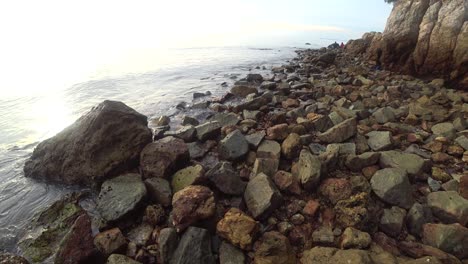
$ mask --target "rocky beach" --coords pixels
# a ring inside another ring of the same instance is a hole
[[[224,96],[213,96],[209,93],[193,93],[194,102],[180,105],[184,109],[202,109],[203,115],[191,116],[187,110],[178,122],[165,115],[151,119],[119,101],[103,101],[55,136],[40,143],[24,166],[24,176],[54,184],[86,186],[90,191],[69,194],[35,216],[16,254],[0,253],[0,263],[138,263],[305,264],[320,263],[407,264],[430,263],[459,264],[468,262],[468,143],[467,42],[466,1],[432,1],[417,0],[396,2],[384,33],[366,33],[362,39],[349,41],[345,48],[299,49],[295,58],[265,74],[252,73],[237,81]],[[81,203],[84,198],[95,200],[95,208],[88,212]],[[406,28],[416,24],[433,25],[419,28],[422,32]],[[456,27],[450,40],[443,28]]]

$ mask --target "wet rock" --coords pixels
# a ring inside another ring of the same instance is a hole
[[[219,236],[225,239],[234,245],[242,249],[247,250],[251,249],[252,244],[256,238],[260,227],[259,223],[238,209],[236,208],[231,208],[218,223],[216,229]]]
[[[198,184],[204,181],[205,171],[202,165],[194,165],[194,166],[190,166],[185,168],[178,171],[173,175],[171,183],[174,194],[175,193],[181,190],[190,185]]]
[[[121,232],[119,228],[115,228],[102,232],[96,235],[94,239],[94,244],[99,251],[103,254],[107,256],[111,254],[121,252],[125,252],[127,246],[127,242],[125,238]]]
[[[113,254],[111,255],[110,255],[106,262],[106,264],[141,264],[141,262],[136,261],[124,255],[117,254]]]
[[[210,140],[207,141],[202,143],[203,142],[198,142],[188,143],[187,146],[189,150],[189,154],[192,159],[199,159],[205,156],[206,153],[217,144],[215,143],[217,142]]]
[[[396,168],[388,168],[377,171],[373,176],[370,182],[372,189],[377,196],[386,202],[392,205],[396,205],[404,208],[409,209],[413,203],[413,200],[411,186],[406,173],[404,170]]]
[[[278,140],[282,141],[283,140],[289,135],[289,131],[288,126],[287,124],[279,124],[268,128],[267,130],[267,134],[266,138],[270,140]]]
[[[292,247],[289,242],[288,238],[275,231],[264,233],[262,237],[256,242],[254,252],[254,257],[253,264],[266,264],[270,263],[281,264],[296,264],[296,257]]]
[[[217,164],[212,169],[208,171],[206,175],[209,180],[222,192],[228,195],[239,195],[243,194],[247,184],[241,180],[240,176],[238,171],[233,168],[231,163],[227,162],[221,162]]]
[[[177,247],[178,242],[178,238],[177,233],[175,228],[163,228],[160,232],[158,238],[159,253],[159,257],[162,263],[170,263],[171,258],[173,254]]]
[[[435,192],[428,194],[427,198],[427,202],[431,209],[434,215],[445,223],[449,224],[452,223],[459,223],[465,226],[468,222],[468,201],[459,195],[458,192],[450,191],[444,192]]]
[[[140,166],[142,173],[145,178],[159,177],[163,178],[170,175],[180,167],[186,164],[190,160],[188,148],[184,141],[180,139],[172,137],[166,137],[153,143],[148,144],[141,153],[140,158]]]
[[[130,230],[127,236],[128,239],[133,242],[138,246],[146,246],[148,243],[150,239],[153,228],[152,226],[146,223],[143,223],[134,228]]]
[[[422,227],[424,224],[433,222],[433,218],[431,210],[428,205],[423,205],[419,203],[414,203],[413,205],[408,212],[406,221],[409,232],[414,235],[419,236],[421,235]]]
[[[453,124],[448,122],[446,123],[440,123],[433,126],[432,126],[431,130],[435,136],[442,136],[451,139],[455,137],[456,130],[455,129]]]
[[[245,256],[243,252],[235,247],[228,243],[223,241],[221,244],[219,251],[219,258],[220,264],[244,264],[245,262]]]
[[[379,161],[380,157],[380,153],[376,152],[366,152],[359,155],[358,156],[352,155],[348,155],[346,159],[346,163],[345,163],[348,168],[353,171],[360,171],[365,168],[371,166],[375,164]]]
[[[190,142],[194,141],[196,134],[196,130],[193,126],[189,125],[190,126],[185,126],[175,131],[168,131],[164,133],[164,136],[171,136],[182,139],[185,142]]]
[[[298,156],[300,151],[302,147],[301,140],[299,135],[295,133],[290,133],[287,137],[283,142],[281,146],[282,153],[286,158],[291,159],[292,159]]]
[[[183,120],[182,121],[182,125],[185,126],[186,126],[190,125],[195,126],[199,125],[199,121],[196,119],[192,117],[188,116],[184,116]]]
[[[213,255],[211,251],[211,241],[210,236],[208,231],[204,229],[195,227],[189,227],[184,233],[171,259],[170,264],[180,264],[184,263],[186,264],[190,263],[197,264],[212,264],[216,263]]]
[[[395,237],[399,235],[402,230],[404,223],[405,218],[406,216],[406,212],[405,210],[401,208],[396,206],[393,206],[389,209],[384,209],[383,215],[382,216],[380,220],[379,228],[385,233],[390,236]]]
[[[468,257],[468,253],[466,250],[468,247],[468,228],[465,227],[458,224],[445,225],[443,224],[431,224],[427,223],[423,227],[422,239],[425,244],[435,247],[444,251],[448,253],[452,254],[461,259]]]
[[[275,90],[277,86],[278,85],[274,82],[267,81],[263,81],[259,87],[260,89],[264,89]]]
[[[168,181],[162,178],[149,178],[151,179],[146,179],[144,182],[148,192],[150,200],[153,202],[158,203],[166,207],[170,206],[172,199],[172,191]]]
[[[417,155],[409,153],[405,153],[398,151],[390,150],[392,151],[386,151],[382,152],[380,157],[379,164],[382,168],[399,168],[404,170],[410,175],[418,175],[425,170],[427,166],[426,162],[422,158]]]
[[[234,126],[238,124],[241,119],[240,118],[237,114],[231,113],[217,113],[210,118],[209,117],[209,121],[217,121],[220,125],[221,127],[228,126]]]
[[[343,233],[341,237],[341,241],[340,245],[342,249],[355,248],[359,249],[363,249],[368,248],[372,241],[371,236],[367,233],[351,227],[347,227]]]
[[[283,201],[282,196],[274,184],[267,175],[261,173],[252,178],[247,185],[244,194],[244,199],[247,206],[252,215],[256,219],[264,219],[270,215],[274,210],[280,206]]]
[[[261,74],[257,74],[249,73],[248,75],[247,73],[246,80],[248,82],[254,82],[259,83],[263,82],[264,79]]]
[[[204,141],[218,137],[220,135],[221,127],[220,123],[216,121],[210,121],[195,127],[197,132],[197,136],[198,140],[203,141]]]
[[[136,167],[138,163],[139,154],[146,145],[151,142],[152,135],[147,126],[147,117],[137,112],[121,102],[113,101],[104,101],[89,112],[81,117],[73,124],[55,136],[40,143],[34,150],[33,154],[26,162],[24,168],[25,176],[66,184],[79,184],[92,185],[123,172]]]
[[[97,200],[97,204],[96,208],[103,219],[109,222],[117,221],[139,207],[147,194],[146,188],[139,174],[128,173],[106,181],[102,184],[100,192]]]
[[[321,176],[321,163],[318,157],[313,155],[307,150],[301,150],[300,155],[298,163],[297,176],[295,175],[300,181],[305,190],[311,191],[317,186],[320,180]]]
[[[325,132],[318,135],[318,139],[323,142],[328,143],[340,143],[350,138],[356,134],[357,127],[357,123],[355,118],[351,118],[344,121],[337,125],[336,125],[329,129]]]
[[[284,171],[278,171],[274,174],[273,179],[277,187],[282,191],[286,191],[295,194],[299,195],[301,192],[300,184],[297,178],[292,175],[291,173]]]
[[[56,254],[54,262],[59,263],[64,263],[67,258],[75,262],[84,261],[93,254],[94,246],[91,231],[91,220],[84,210],[78,204],[79,195],[70,195],[56,202],[40,213],[33,221],[30,228],[33,232],[28,233],[26,237],[19,242],[19,247],[22,251],[23,255],[34,263],[42,262],[54,254]],[[81,244],[81,247],[76,247],[76,244]]]
[[[379,109],[373,113],[373,116],[378,123],[380,124],[384,124],[388,122],[392,122],[395,121],[395,115],[393,109],[389,107],[384,107]]]
[[[243,134],[239,130],[235,130],[229,134],[222,140],[219,143],[218,150],[221,158],[228,160],[237,160],[245,156],[249,149],[248,143]]]
[[[230,91],[233,94],[237,96],[245,98],[246,97],[250,94],[257,94],[257,89],[254,87],[238,85],[233,87],[232,87]]]
[[[263,158],[278,159],[280,158],[281,148],[280,144],[278,142],[271,140],[264,140],[259,146],[257,150],[257,158]]]
[[[203,186],[193,185],[185,188],[175,193],[173,197],[172,204],[173,209],[172,212],[172,218],[173,224],[179,232],[197,221],[207,219],[213,216],[215,212],[215,203],[213,193],[209,188]]]
[[[392,135],[391,132],[387,131],[373,131],[367,134],[368,138],[368,144],[370,148],[374,151],[381,151],[390,149],[393,145]]]

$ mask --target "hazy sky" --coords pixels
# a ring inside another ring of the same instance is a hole
[[[306,42],[324,45],[336,40],[341,41],[359,37],[366,31],[382,31],[392,6],[381,0],[290,0],[286,1],[272,0],[172,0],[168,1],[154,0],[136,0],[130,1],[108,0],[79,0],[75,1],[59,0],[15,0],[0,2],[0,69],[1,75],[0,90],[10,89],[3,84],[25,81],[25,72],[29,79],[35,82],[45,81],[50,82],[50,76],[45,76],[40,69],[57,70],[57,75],[78,74],[83,70],[102,63],[110,64],[125,54],[146,49],[170,47],[230,46],[246,45],[261,46],[302,45]],[[75,65],[75,71],[61,72],[62,65]]]

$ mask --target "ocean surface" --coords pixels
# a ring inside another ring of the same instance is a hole
[[[93,106],[106,99],[122,101],[131,107],[151,118],[166,115],[177,121],[184,114],[196,115],[202,113],[190,110],[182,111],[175,108],[179,102],[193,103],[192,97],[194,92],[211,92],[213,97],[219,97],[226,93],[235,81],[251,72],[269,74],[272,66],[281,65],[295,56],[296,47],[255,48],[249,47],[235,47],[231,48],[209,48],[175,49],[160,51],[146,51],[124,62],[115,64],[111,62],[79,80],[68,80],[71,84],[60,87],[49,84],[47,78],[32,87],[16,87],[11,89],[0,81],[0,249],[15,252],[17,242],[24,235],[24,231],[35,213],[78,188],[52,185],[25,178],[22,171],[25,160],[30,156],[35,146],[42,140],[49,138],[70,124]],[[23,78],[28,79],[28,72],[21,72]]]

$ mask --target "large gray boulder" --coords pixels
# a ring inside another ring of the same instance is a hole
[[[25,164],[24,169],[25,176],[59,183],[92,185],[96,182],[99,183],[110,177],[136,167],[138,163],[140,152],[151,140],[152,135],[147,125],[147,117],[137,112],[121,102],[106,100],[81,117],[74,123],[55,136],[40,143],[35,149],[32,155]]]

